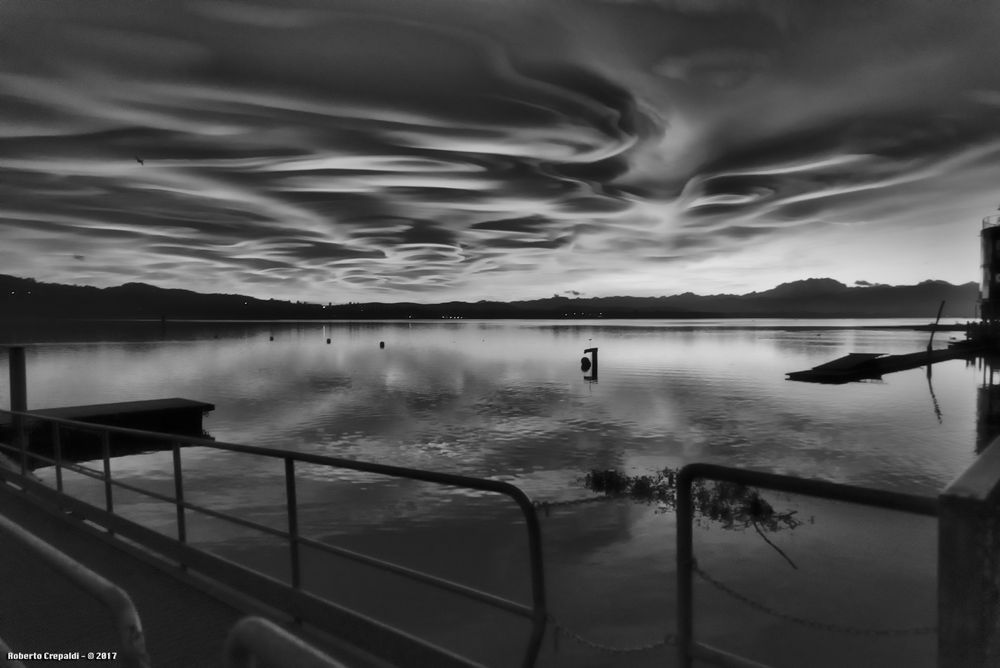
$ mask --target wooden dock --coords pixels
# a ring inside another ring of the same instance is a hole
[[[171,398],[61,407],[32,410],[26,412],[43,417],[51,417],[87,423],[198,437],[207,437],[203,427],[203,415],[216,407],[211,403],[175,397]],[[99,438],[90,433],[67,427],[61,430],[62,457],[67,461],[86,461],[103,457],[102,446]],[[111,439],[112,456],[117,456],[169,448],[169,442],[161,440],[146,440],[116,436]],[[29,423],[28,430],[29,452],[51,458],[54,454],[51,427]],[[10,443],[15,442],[12,416],[0,414],[0,441]]]
[[[808,370],[787,373],[787,380],[832,384],[839,384],[870,379],[878,379],[888,373],[916,368],[948,360],[965,358],[977,351],[964,347],[954,347],[899,355],[887,355],[880,353],[852,353]]]

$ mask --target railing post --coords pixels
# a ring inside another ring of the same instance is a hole
[[[52,440],[55,463],[56,485],[57,491],[63,492],[63,487],[61,447],[61,432],[59,423],[52,423]]]
[[[22,476],[27,475],[28,469],[28,441],[25,420],[22,416],[15,416],[14,420],[16,424],[16,429],[15,436],[16,444],[20,454],[20,472]]]
[[[692,664],[691,648],[693,637],[693,588],[692,581],[693,559],[693,532],[692,521],[693,509],[691,497],[691,489],[694,476],[688,470],[682,469],[677,478],[676,524],[677,612],[677,655],[679,668],[690,668]]]
[[[113,513],[113,496],[111,480],[110,457],[110,434],[106,431],[101,431],[101,440],[103,461],[105,496],[105,502],[107,513]]]
[[[1000,665],[1000,516],[1000,439],[997,439],[981,454],[969,469],[944,490],[939,499],[938,577],[939,668],[983,668]]]
[[[10,398],[10,411],[27,411],[26,369],[25,352],[24,346],[8,346],[9,368]]]
[[[177,527],[178,541],[182,543],[186,543],[186,515],[185,511],[180,446],[178,442],[174,441],[172,450],[175,496],[175,503]]]
[[[285,457],[285,466],[286,498],[288,518],[288,528],[291,565],[291,583],[294,588],[299,588],[301,583],[300,557],[296,491],[294,465],[294,460],[290,457]]]
[[[12,346],[8,348],[9,368],[9,384],[10,410],[15,413],[27,411],[26,367],[25,356],[25,348],[21,346]],[[21,453],[21,474],[25,475],[27,471],[27,443],[24,417],[20,415],[13,415],[11,425],[15,440],[14,444]]]

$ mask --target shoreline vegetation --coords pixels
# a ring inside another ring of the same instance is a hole
[[[690,491],[695,524],[712,521],[726,530],[744,530],[750,527],[795,570],[799,566],[765,534],[795,529],[804,523],[794,510],[778,511],[754,488],[732,482],[695,480]],[[674,512],[677,506],[677,482],[680,469],[667,467],[653,474],[641,475],[629,475],[617,469],[593,469],[584,476],[583,483],[586,488],[607,498],[627,498],[637,502],[657,505],[657,512]]]
[[[225,321],[282,320],[299,321],[372,320],[511,319],[524,320],[711,319],[799,318],[803,319],[926,318],[931,322],[943,300],[945,318],[974,319],[979,287],[974,282],[956,286],[943,281],[927,281],[911,286],[848,286],[831,279],[809,279],[783,284],[770,290],[739,295],[726,294],[702,296],[689,292],[679,295],[656,297],[569,297],[558,295],[543,299],[506,302],[491,301],[435,303],[313,303],[258,299],[242,295],[198,293],[186,290],[166,289],[140,283],[104,288],[47,283],[0,274],[0,308],[7,319],[34,320],[90,320]]]

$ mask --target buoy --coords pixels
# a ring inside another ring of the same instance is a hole
[[[329,338],[327,338],[326,341],[327,344],[330,344],[331,343],[331,339]]]
[[[384,349],[385,347],[385,343],[384,341],[380,341],[380,348]]]
[[[270,336],[269,340],[272,341],[274,340],[274,337],[272,336]]]
[[[591,367],[591,362],[589,357],[586,356],[581,358],[581,371],[588,371]]]

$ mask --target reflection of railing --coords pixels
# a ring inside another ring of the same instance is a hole
[[[101,576],[85,567],[15,523],[0,516],[0,531],[8,538],[30,550],[33,555],[102,603],[112,615],[118,634],[123,665],[133,668],[149,668],[150,662],[146,649],[140,618],[128,594]],[[0,662],[8,659],[7,653],[11,650],[0,640],[0,649],[5,653]]]
[[[535,509],[528,497],[517,486],[498,481],[359,461],[123,428],[103,426],[0,409],[0,413],[11,415],[16,426],[17,446],[0,444],[0,454],[6,450],[20,462],[20,474],[0,468],[0,478],[12,479],[37,495],[174,560],[247,593],[319,628],[330,628],[333,620],[347,636],[376,653],[394,650],[394,642],[408,661],[438,666],[467,665],[466,661],[442,648],[362,616],[302,590],[299,547],[304,545],[325,553],[343,557],[475,600],[530,620],[532,629],[524,657],[524,666],[532,666],[539,651],[548,618],[539,525]],[[520,508],[526,524],[531,575],[532,601],[531,606],[423,572],[299,535],[295,470],[297,462],[496,493],[510,497]],[[196,446],[283,461],[288,531],[284,531],[185,501],[181,445]],[[290,553],[291,586],[259,573],[250,571],[187,544],[186,515],[189,510],[286,540]],[[165,495],[112,479],[110,434],[168,442],[172,444],[174,496]],[[176,540],[122,518],[114,510],[114,488],[120,488],[175,505],[177,525]],[[103,471],[63,461],[61,434],[65,429],[98,434],[102,444]],[[104,511],[67,495],[63,489],[63,469],[104,482]],[[26,425],[34,420],[50,424],[54,456],[50,458],[30,452]],[[55,467],[56,490],[35,481],[28,474],[30,460]]]
[[[938,500],[933,498],[839,484],[829,482],[733,468],[696,462],[682,468],[677,481],[677,539],[678,634],[677,638],[679,666],[690,667],[694,658],[725,666],[749,667],[762,665],[693,639],[693,599],[692,576],[696,569],[693,553],[693,524],[692,485],[697,478],[724,481],[786,492],[936,517],[938,510]]]

